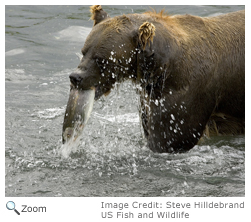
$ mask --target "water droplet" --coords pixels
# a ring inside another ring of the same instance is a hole
[[[171,114],[171,117],[174,121],[175,119],[175,118],[173,114]]]
[[[164,131],[164,138],[166,138],[166,133]]]

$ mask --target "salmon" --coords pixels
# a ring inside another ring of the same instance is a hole
[[[83,129],[87,122],[89,118],[92,111],[94,100],[95,95],[95,91],[94,89],[86,90],[82,90],[74,88],[72,88],[69,97],[65,113],[63,126],[62,139],[63,144],[66,143],[71,140],[75,141],[78,136],[82,133]]]

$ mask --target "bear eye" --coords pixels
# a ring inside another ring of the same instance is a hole
[[[86,50],[81,50],[81,52],[83,56],[84,57],[86,53]]]

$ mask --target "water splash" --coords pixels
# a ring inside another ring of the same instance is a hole
[[[65,107],[57,107],[53,108],[50,108],[38,111],[35,113],[31,114],[32,117],[37,117],[41,119],[54,119],[62,115],[65,111]]]

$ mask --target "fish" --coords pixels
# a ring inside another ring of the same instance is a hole
[[[69,142],[70,141],[75,141],[79,136],[82,132],[84,127],[87,123],[92,111],[94,102],[95,93],[95,89],[82,90],[82,89],[75,88],[71,87],[70,93],[65,113],[64,118],[62,134],[62,143],[64,144]]]

